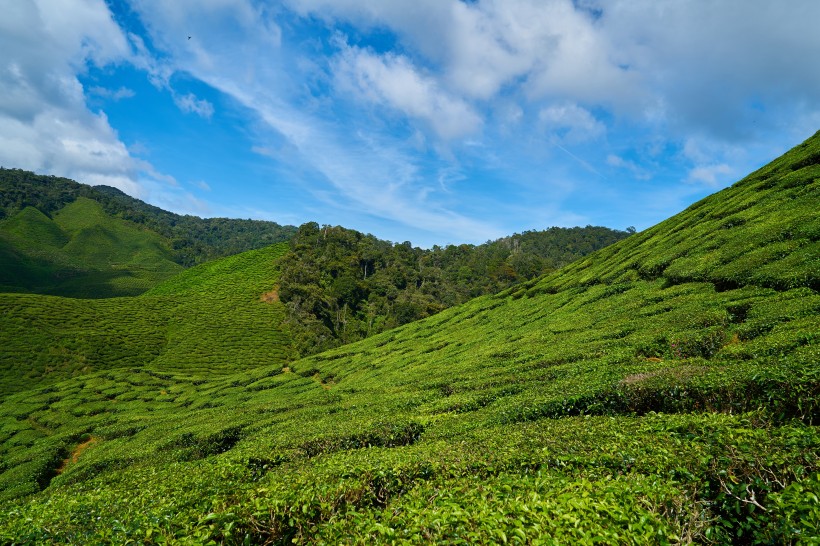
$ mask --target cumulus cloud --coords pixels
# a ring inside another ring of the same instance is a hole
[[[796,0],[786,9],[778,2],[729,0],[718,2],[684,2],[660,3],[649,0],[616,0],[611,2],[595,1],[603,14],[598,26],[615,47],[624,52],[625,61],[644,78],[646,88],[665,105],[665,112],[673,130],[681,132],[694,129],[728,140],[747,140],[753,133],[753,127],[777,116],[762,116],[759,106],[783,104],[786,109],[817,109],[820,104],[820,71],[806,69],[805,60],[820,57],[820,37],[815,29],[815,22],[820,15],[820,5],[810,0]]]
[[[335,70],[338,85],[354,92],[373,102],[390,106],[412,118],[419,119],[430,125],[439,136],[446,139],[461,137],[476,131],[481,126],[481,118],[467,102],[448,93],[439,87],[434,79],[423,74],[405,57],[393,54],[378,55],[363,49],[346,46],[336,63]]]
[[[128,39],[113,20],[103,0],[41,0],[26,2],[3,0],[0,4],[0,50],[4,51],[0,68],[0,164],[72,178],[85,183],[111,185],[140,198],[149,194],[139,176],[149,176],[156,182],[166,183],[167,179],[146,162],[132,156],[110,124],[104,112],[92,112],[86,105],[86,92],[77,77],[91,65],[102,67],[111,63],[129,62],[133,55]],[[117,100],[133,96],[133,91],[124,87],[114,90],[95,87],[88,92],[98,97]]]
[[[456,0],[417,0],[411,3],[395,0],[288,0],[288,4],[300,13],[333,21],[343,20],[364,29],[388,28],[395,31],[405,49],[434,67],[433,77],[456,97],[489,100],[517,91],[535,103],[570,101],[605,108],[636,123],[664,128],[674,138],[694,129],[728,140],[746,140],[769,128],[787,128],[765,105],[774,102],[790,118],[809,116],[820,108],[820,71],[807,69],[806,60],[820,57],[820,35],[814,28],[820,13],[820,6],[812,0],[794,0],[786,10],[778,2],[733,0],[660,3],[653,0],[481,0],[473,3]]]
[[[458,0],[420,0],[415,2],[354,0],[290,0],[289,4],[301,13],[331,20],[336,19],[351,21],[360,26],[375,28],[385,25],[394,30],[411,49],[440,70],[440,78],[453,91],[465,97],[490,100],[509,87],[521,89],[532,99],[599,101],[608,104],[633,105],[642,98],[639,76],[628,68],[628,61],[621,58],[605,33],[601,32],[594,17],[586,10],[578,9],[572,0],[486,0],[478,2],[465,2]]]
[[[129,58],[130,51],[126,38],[111,18],[106,5],[101,1],[61,0],[56,2],[3,2],[0,26],[0,49],[4,52],[0,72],[0,160],[3,165],[71,177],[92,184],[108,184],[138,196],[141,192],[136,176],[141,164],[133,159],[102,112],[95,113],[87,110],[83,88],[75,75],[89,63],[100,66]]]

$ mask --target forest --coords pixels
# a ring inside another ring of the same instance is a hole
[[[451,245],[426,249],[415,247],[409,242],[393,243],[338,226],[321,226],[314,222],[302,225],[290,243],[290,251],[283,257],[278,295],[288,308],[288,321],[300,354],[306,355],[368,337],[374,334],[433,315],[445,309],[482,295],[492,294],[558,269],[574,260],[627,237],[631,232],[591,226],[570,228],[555,227],[541,231],[529,231],[479,245]]]

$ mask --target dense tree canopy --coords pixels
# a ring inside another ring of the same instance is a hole
[[[301,226],[291,242],[291,250],[282,260],[279,296],[288,307],[290,324],[296,335],[297,348],[303,353],[309,353],[364,338],[387,329],[423,318],[481,295],[496,292],[556,269],[578,258],[626,237],[629,233],[601,227],[551,228],[544,231],[529,231],[479,245],[453,245],[426,250],[415,247],[409,242],[393,243],[341,227],[323,226],[311,221]]]

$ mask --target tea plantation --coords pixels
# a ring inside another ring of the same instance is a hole
[[[280,244],[215,261],[186,270],[140,297],[84,300],[27,294],[0,294],[0,390],[5,393],[22,391],[95,371],[136,367],[217,375],[262,365],[281,364],[291,358],[290,338],[281,325],[284,318],[284,306],[276,301],[263,301],[262,295],[272,290],[278,277],[277,259],[286,251],[287,243]]]
[[[271,321],[252,318],[282,312],[258,297],[274,288],[253,263],[273,260],[277,246],[191,269],[138,298],[105,303],[21,295],[2,295],[4,395],[0,410],[0,539],[5,543],[264,544],[306,543],[617,544],[733,543],[814,544],[820,542],[820,300],[820,132],[778,160],[655,227],[595,253],[555,273],[367,339],[298,361],[287,362],[287,343]],[[129,340],[115,357],[106,353],[110,335]],[[42,369],[17,382],[34,365]]]

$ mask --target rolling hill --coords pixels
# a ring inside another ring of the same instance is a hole
[[[771,164],[652,228],[592,254],[556,272],[352,344],[287,364],[275,363],[217,376],[174,366],[172,357],[146,367],[116,367],[87,373],[5,396],[0,410],[0,540],[17,543],[402,543],[662,544],[685,543],[815,543],[820,540],[820,343],[820,252],[820,132]],[[215,266],[210,276],[193,269],[137,299],[197,298],[237,281]],[[197,337],[199,326],[179,331],[180,354],[192,354],[228,323]],[[210,311],[220,317],[234,305],[227,300]],[[45,308],[30,311],[42,321]]]
[[[106,214],[97,202],[84,197],[78,199],[59,210],[50,218],[36,208],[28,206],[0,224],[0,247],[5,259],[0,271],[0,292],[28,292],[87,298],[136,295],[184,269],[173,261],[169,242],[157,234],[131,222],[114,218]]]
[[[63,178],[39,175],[24,170],[0,168],[0,292],[26,292],[84,298],[101,298],[138,295],[187,267],[215,259],[289,240],[296,231],[295,227],[263,221],[182,216],[154,207],[108,186],[90,186]]]
[[[343,228],[324,226],[322,241],[310,241],[309,233],[318,230],[318,224],[308,223],[299,228],[261,221],[181,216],[144,203],[108,186],[87,186],[67,179],[40,175],[21,170],[0,168],[0,292],[34,293],[80,298],[106,298],[138,295],[187,267],[295,238],[301,239],[284,258],[291,270],[312,271],[334,277],[351,265],[354,278],[359,266],[353,263],[363,259],[378,279],[365,279],[351,308],[344,334],[335,328],[315,331],[306,325],[324,320],[305,308],[291,314],[289,322],[298,339],[301,353],[317,353],[317,347],[335,346],[428,315],[478,295],[491,293],[558,267],[627,236],[628,232],[593,226],[530,231],[480,245],[462,245],[424,250],[406,243],[396,244]],[[373,281],[382,289],[393,284],[401,292],[399,317],[389,317],[395,309],[385,301],[368,302],[376,315],[384,317],[375,328],[359,328],[361,322],[374,322],[357,307],[374,294]],[[333,280],[310,279],[315,296],[324,304],[324,315],[332,312],[339,296],[328,289]],[[287,295],[289,285],[305,280],[288,274],[282,281]],[[409,294],[408,286],[419,281],[422,289]],[[328,254],[341,261],[335,265],[328,263]]]
[[[0,293],[0,371],[0,392],[7,394],[97,371],[137,367],[194,374],[218,375],[266,364],[282,364],[292,359],[291,340],[282,323],[285,316],[284,306],[279,301],[267,301],[262,297],[275,288],[278,277],[278,260],[288,247],[284,242],[272,246],[213,261],[186,270],[139,297],[85,300],[28,294]]]

